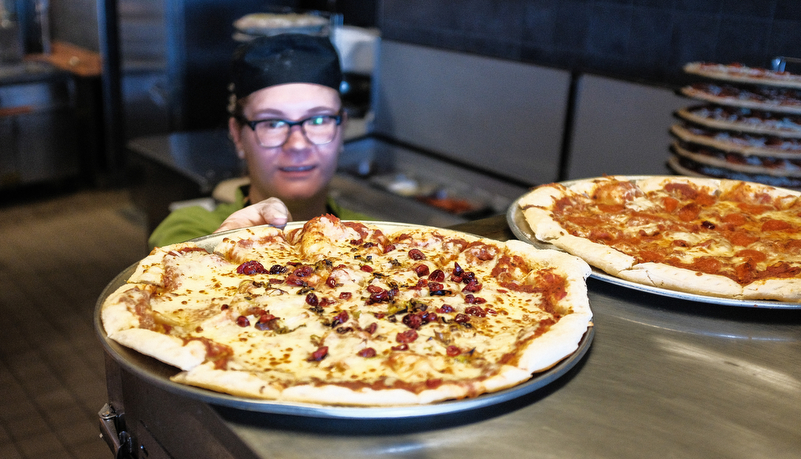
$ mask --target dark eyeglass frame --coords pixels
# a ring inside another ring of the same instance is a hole
[[[312,119],[319,118],[333,119],[336,126],[340,126],[343,118],[343,112],[340,110],[337,114],[333,115],[326,114],[320,115],[313,115],[298,121],[293,121],[277,118],[273,118],[254,120],[249,120],[242,116],[237,114],[236,119],[250,127],[252,131],[256,134],[256,138],[260,145],[265,148],[275,148],[284,145],[288,140],[294,126],[300,126],[305,139],[314,145],[325,145],[333,141],[336,136],[336,133],[329,142],[317,143],[310,139],[306,132],[304,124]],[[256,132],[257,125],[266,122],[281,122],[286,124],[287,128],[286,138],[279,144],[272,146],[268,146],[264,145]]]

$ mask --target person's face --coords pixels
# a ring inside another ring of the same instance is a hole
[[[265,148],[260,145],[255,133],[250,127],[231,118],[229,122],[229,129],[238,153],[246,162],[251,182],[251,198],[255,200],[277,197],[287,202],[306,200],[323,195],[336,170],[338,155],[342,145],[342,124],[338,127],[336,135],[331,142],[323,145],[315,145],[305,137],[300,126],[293,126],[285,143],[279,147]],[[247,96],[243,109],[243,115],[247,120],[278,119],[290,121],[299,121],[314,115],[335,115],[340,111],[341,103],[338,92],[326,86],[303,83],[293,83],[264,88]]]

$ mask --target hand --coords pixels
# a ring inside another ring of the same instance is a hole
[[[227,230],[236,229],[267,224],[282,228],[292,219],[289,211],[283,202],[277,198],[272,197],[244,208],[231,214],[221,225],[215,232],[215,233]]]

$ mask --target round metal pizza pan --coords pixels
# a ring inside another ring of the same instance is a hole
[[[613,276],[593,267],[590,277],[613,284],[631,289],[678,299],[728,306],[755,308],[790,309],[801,309],[801,303],[784,302],[769,300],[745,300],[696,294],[640,284]],[[526,221],[519,204],[522,196],[510,205],[505,216],[510,228],[517,238],[538,248],[543,249],[561,250],[548,243],[538,240]],[[562,182],[566,187],[574,182]],[[642,178],[640,177],[628,177],[632,179]]]
[[[177,383],[169,379],[181,370],[123,346],[110,339],[103,328],[101,320],[101,307],[106,298],[126,282],[136,268],[134,264],[116,276],[106,287],[97,301],[94,314],[95,329],[105,350],[126,370],[148,383],[174,394],[191,398],[215,405],[255,412],[292,415],[318,418],[359,419],[411,418],[456,413],[490,406],[513,400],[541,389],[556,381],[579,363],[589,349],[595,333],[594,326],[590,326],[579,342],[576,351],[547,370],[534,374],[531,379],[514,387],[472,398],[440,402],[432,404],[408,406],[371,407],[332,406],[253,399],[235,396]],[[232,230],[192,240],[205,248],[212,248],[227,235],[240,230]],[[419,225],[378,222],[370,222],[388,230],[415,227]],[[289,223],[287,229],[298,227],[303,223]]]

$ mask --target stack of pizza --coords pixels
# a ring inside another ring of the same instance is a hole
[[[681,93],[701,103],[678,110],[676,114],[680,122],[671,127],[671,133],[676,139],[671,147],[674,154],[669,161],[670,167],[680,174],[707,177],[743,180],[796,189],[801,188],[801,75],[733,64],[695,63],[685,65],[684,70],[688,73],[701,76],[707,80],[681,88]]]

